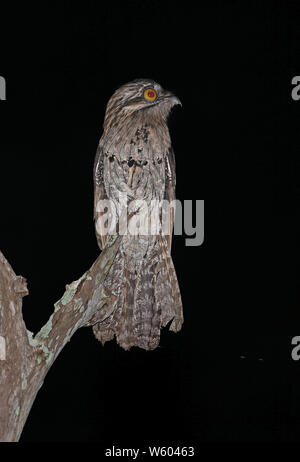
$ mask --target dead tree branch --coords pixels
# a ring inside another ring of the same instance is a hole
[[[62,297],[54,306],[54,311],[47,322],[35,336],[26,329],[22,314],[22,297],[28,294],[26,280],[20,276],[16,276],[13,269],[0,251],[0,441],[18,441],[32,405],[48,371],[65,345],[79,328],[93,324],[93,318],[105,304],[109,296],[103,292],[103,283],[108,273],[120,245],[120,237],[115,236],[108,239],[105,248],[89,270],[77,280],[66,286],[66,290]]]

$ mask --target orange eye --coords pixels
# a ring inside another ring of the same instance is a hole
[[[145,90],[144,94],[144,98],[149,101],[154,101],[157,97],[157,95],[154,89],[150,88],[149,88]]]

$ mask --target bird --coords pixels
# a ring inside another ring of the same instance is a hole
[[[165,233],[162,229],[163,204],[169,204],[175,201],[176,173],[175,168],[175,158],[168,127],[168,117],[172,108],[182,102],[170,91],[164,90],[161,85],[151,79],[136,79],[120,86],[113,94],[107,103],[102,134],[96,152],[93,174],[94,180],[94,219],[97,240],[100,250],[104,250],[109,234],[121,234],[120,230],[123,225],[121,244],[105,279],[103,289],[108,301],[99,311],[93,321],[93,331],[96,338],[103,344],[115,337],[118,344],[127,351],[136,346],[147,351],[159,347],[161,328],[169,324],[169,329],[174,332],[180,331],[183,323],[183,311],[181,295],[177,277],[171,255],[172,233],[174,222],[174,207],[166,207],[166,219]],[[151,232],[145,232],[147,224],[149,230],[151,220]]]

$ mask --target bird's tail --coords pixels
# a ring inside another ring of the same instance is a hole
[[[109,296],[109,302],[101,308],[97,314],[93,328],[95,336],[103,344],[115,336],[120,346],[127,350],[134,346],[149,350],[155,349],[159,345],[161,327],[165,326],[171,321],[170,330],[176,332],[180,330],[183,322],[183,318],[181,297],[175,269],[168,248],[165,236],[153,236],[151,243],[149,239],[143,241],[140,237],[132,238],[128,241],[124,240],[117,254],[105,281],[104,290]]]

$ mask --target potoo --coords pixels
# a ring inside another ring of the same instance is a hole
[[[97,150],[94,167],[94,214],[97,238],[100,249],[104,248],[108,235],[123,235],[120,247],[104,283],[104,292],[110,301],[99,310],[93,326],[94,335],[103,343],[115,337],[120,346],[127,350],[134,346],[149,350],[157,348],[160,338],[160,329],[171,321],[170,330],[175,332],[180,331],[183,321],[181,296],[171,254],[171,246],[174,217],[175,187],[175,160],[167,124],[168,115],[174,105],[181,104],[178,98],[151,79],[138,79],[121,86],[112,96],[107,105],[104,123],[104,130]]]

